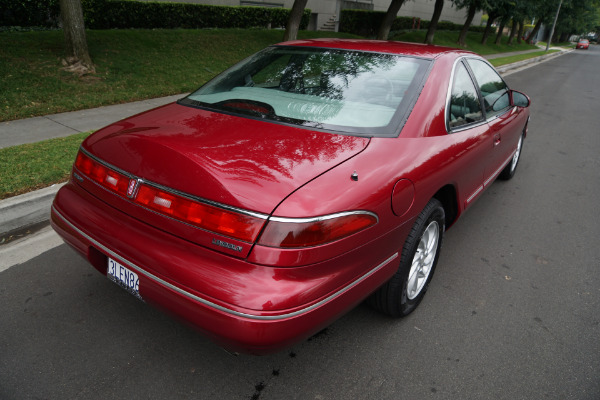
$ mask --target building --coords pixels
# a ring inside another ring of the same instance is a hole
[[[311,9],[311,17],[308,28],[310,30],[338,30],[340,11],[344,9],[361,9],[379,11],[386,11],[390,4],[390,0],[308,0],[307,8]],[[161,0],[184,3],[195,3],[213,5],[280,7],[291,8],[295,0],[253,0],[249,1],[243,0]],[[406,0],[399,11],[398,16],[405,16],[414,17],[426,20],[430,20],[433,14],[435,0]],[[466,18],[466,9],[457,10],[450,0],[445,0],[443,11],[439,21],[447,21],[459,24],[463,24]],[[481,12],[474,17],[474,24],[481,20]]]

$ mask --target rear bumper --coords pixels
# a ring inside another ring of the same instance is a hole
[[[137,273],[140,279],[140,296],[147,302],[184,320],[224,347],[235,351],[257,354],[264,354],[283,349],[317,332],[359,303],[394,273],[398,263],[398,253],[387,254],[383,260],[374,259],[372,248],[362,249],[319,264],[298,268],[277,268],[255,265],[199,246],[155,228],[128,216],[102,202],[70,182],[58,192],[52,207],[51,218],[52,226],[63,239],[85,257],[101,273],[106,274],[107,257],[111,257]],[[359,254],[370,253],[369,260],[375,264],[361,268]],[[348,271],[359,271],[350,281]]]

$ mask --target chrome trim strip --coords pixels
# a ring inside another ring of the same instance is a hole
[[[146,271],[100,243],[82,231],[65,218],[53,205],[52,210],[56,215],[72,229],[103,251],[107,254],[133,269],[138,273],[190,299],[219,311],[236,316],[256,320],[281,320],[301,315],[309,312],[331,301],[350,290],[387,265],[392,261],[399,257],[399,253],[397,252],[362,276],[341,289],[322,300],[308,307],[289,313],[278,315],[255,315],[244,313],[227,308],[195,295],[167,282],[151,273]]]
[[[80,145],[79,151],[80,151],[90,158],[106,167],[126,176],[131,179],[139,179],[136,176],[128,172],[114,166],[104,161],[93,155],[81,146]]]
[[[108,168],[120,173],[131,179],[134,179],[138,181],[138,190],[141,183],[188,199],[194,201],[230,211],[257,218],[266,220],[269,216],[268,215],[251,211],[242,209],[195,196],[149,181],[145,180],[118,168],[106,162],[91,154],[81,146],[80,150],[89,157]],[[109,192],[115,194],[114,192]]]
[[[497,177],[510,161],[514,156],[515,152],[516,154],[516,149],[509,158],[495,171],[494,172],[484,183],[484,186],[486,186]]]
[[[469,203],[483,190],[484,186],[482,185],[480,185],[472,195],[471,193],[471,196],[467,198],[466,202]]]
[[[269,218],[269,221],[279,222],[298,223],[309,223],[323,221],[340,217],[351,215],[369,215],[375,218],[377,223],[380,221],[378,217],[375,213],[368,211],[359,210],[355,211],[350,211],[342,212],[320,216],[315,217],[301,218],[293,218],[279,217],[273,216]]]

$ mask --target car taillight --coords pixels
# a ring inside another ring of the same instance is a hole
[[[107,167],[91,158],[80,151],[77,156],[75,163],[75,167],[82,173],[92,180],[99,184],[103,187],[118,194],[126,196],[128,186],[130,178]]]
[[[250,243],[254,242],[264,223],[264,219],[224,209],[195,201],[182,196],[176,195],[145,184],[141,184],[136,197],[135,202],[149,209],[203,229]]]
[[[162,187],[125,174],[111,168],[88,155],[81,150],[77,156],[74,167],[79,172],[102,187],[109,190],[130,201],[154,212],[200,228],[215,233],[250,243],[255,243],[268,217],[254,213],[235,209],[225,206],[213,205]],[[332,242],[354,234],[376,224],[379,220],[375,214],[365,211],[352,211],[312,218],[289,218],[271,217],[258,241],[263,246],[283,248],[301,248],[312,247]]]
[[[114,192],[123,197],[128,198],[135,203],[153,211],[199,228],[246,242],[254,243],[265,222],[264,218],[253,216],[204,203],[169,191],[160,189],[144,182],[138,183],[136,179],[120,173],[106,166],[80,151],[77,156],[74,167],[81,173],[104,188]],[[138,189],[128,192],[129,183],[135,180]]]
[[[290,248],[296,248],[311,247],[332,242],[356,233],[376,224],[378,220],[374,214],[368,212],[356,211],[308,219],[291,219],[274,217],[270,219],[264,231],[259,240],[258,244],[271,247]]]

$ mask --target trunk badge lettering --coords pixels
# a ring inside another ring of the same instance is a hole
[[[242,250],[242,246],[240,246],[229,243],[213,238],[212,240],[212,244],[229,249],[237,252],[241,252]]]

